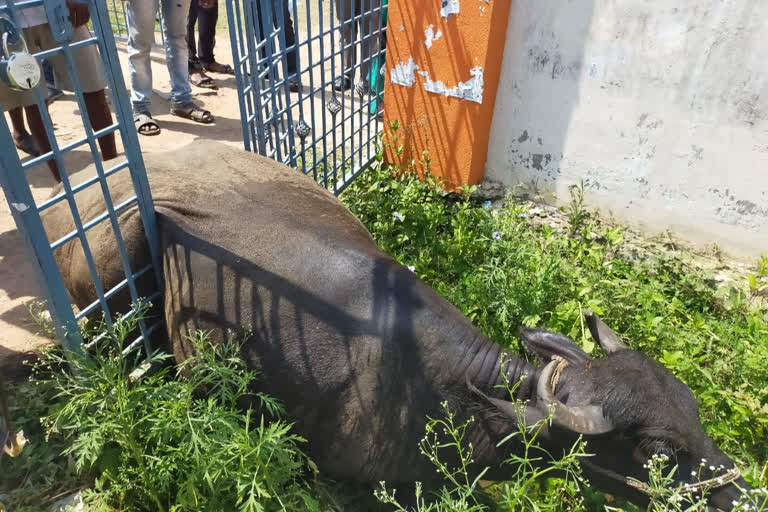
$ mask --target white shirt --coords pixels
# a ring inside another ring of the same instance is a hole
[[[35,7],[29,7],[19,10],[15,10],[16,18],[20,24],[22,29],[49,23],[44,6],[37,6]],[[6,1],[4,0],[0,0],[0,6],[6,6]]]

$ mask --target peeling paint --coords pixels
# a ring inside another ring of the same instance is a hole
[[[18,212],[22,213],[29,209],[29,205],[22,203],[18,203],[12,202],[11,204]]]
[[[756,203],[748,199],[742,199],[735,197],[728,188],[723,192],[715,188],[708,191],[714,196],[712,203],[715,208],[714,212],[718,216],[727,224],[736,225],[755,231],[759,231],[768,218],[768,202]]]
[[[459,0],[442,0],[442,5],[440,13],[441,17],[448,19],[455,14],[459,14]]]
[[[419,68],[415,63],[412,56],[410,56],[408,62],[400,62],[395,68],[391,70],[390,79],[392,83],[408,87],[412,87],[415,81],[415,70]]]
[[[425,77],[424,89],[428,92],[471,101],[482,104],[482,98],[484,82],[483,79],[483,67],[476,67],[470,70],[471,79],[466,82],[459,82],[456,86],[448,89],[442,81],[435,81],[431,79],[427,71],[418,72]]]
[[[436,33],[434,30],[434,27],[431,23],[425,31],[425,45],[427,49],[431,49],[433,42],[438,40],[442,36],[442,32],[439,28]]]

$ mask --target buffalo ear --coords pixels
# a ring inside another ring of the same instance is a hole
[[[585,319],[593,339],[598,342],[605,352],[607,354],[628,349],[629,347],[620,339],[618,335],[603,322],[591,309],[587,309],[584,313]]]
[[[589,361],[591,358],[577,343],[562,334],[538,328],[532,328],[524,327],[520,329],[520,338],[525,344],[527,348],[533,352],[546,364],[556,355],[562,357],[571,364],[576,365],[582,365]]]

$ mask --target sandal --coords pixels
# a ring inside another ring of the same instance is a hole
[[[233,67],[227,64],[223,64],[216,62],[211,63],[203,66],[206,71],[215,73],[231,75],[235,74]]]
[[[194,121],[199,123],[208,124],[212,123],[214,119],[210,112],[199,107],[190,101],[189,103],[183,104],[178,104],[172,103],[171,106],[170,113],[173,115]]]
[[[151,136],[159,134],[161,130],[159,126],[148,113],[144,112],[134,113],[134,123],[138,134],[142,135]]]
[[[41,154],[38,146],[36,141],[33,136],[27,133],[22,137],[20,141],[13,137],[14,144],[16,148],[31,156],[36,157]]]
[[[198,87],[202,88],[213,89],[217,89],[217,86],[214,81],[211,77],[202,75],[203,74],[199,72],[194,72],[201,75],[200,79],[196,80],[192,79],[192,74],[189,75],[189,82]]]

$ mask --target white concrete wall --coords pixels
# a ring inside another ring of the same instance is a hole
[[[746,259],[768,252],[768,0],[512,0],[500,87],[496,100],[485,178],[553,193],[558,203],[568,201],[568,186],[583,178],[589,186],[588,203],[628,223],[652,231],[669,230],[701,247],[715,242],[728,254]]]

